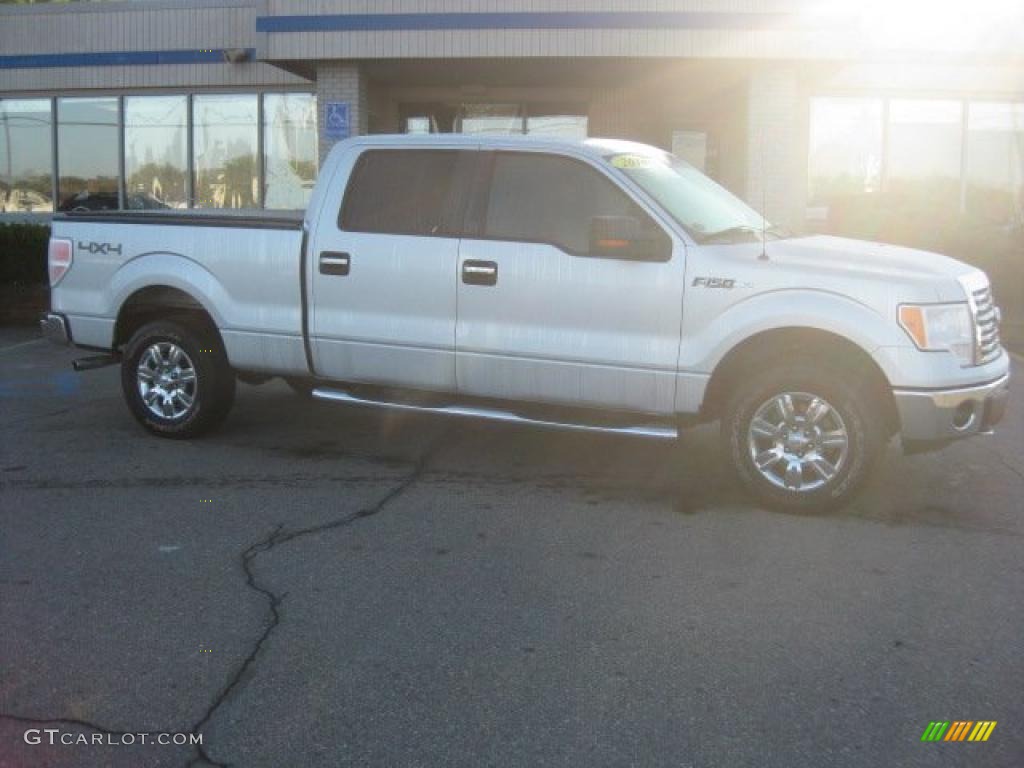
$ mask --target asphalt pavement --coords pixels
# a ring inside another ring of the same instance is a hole
[[[1022,766],[1024,757],[1024,382],[1018,357],[1007,418],[994,437],[967,440],[938,453],[905,458],[894,443],[867,491],[848,508],[827,514],[795,515],[760,510],[740,492],[719,458],[714,428],[689,431],[677,444],[382,413],[302,400],[281,383],[240,387],[234,412],[220,432],[192,443],[161,440],[143,433],[120,400],[117,369],[74,374],[68,364],[77,353],[38,340],[31,331],[0,331],[0,768],[35,766],[604,766]],[[985,743],[921,742],[925,728],[933,721],[997,721]],[[202,747],[140,744],[140,736],[201,734]]]

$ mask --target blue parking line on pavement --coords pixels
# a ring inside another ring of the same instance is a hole
[[[42,377],[30,377],[0,380],[0,398],[8,398],[59,397],[72,397],[80,394],[81,384],[78,374],[70,371],[62,371]]]

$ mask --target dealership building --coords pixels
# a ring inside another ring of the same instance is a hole
[[[1014,1],[907,3],[738,0],[115,0],[0,6],[0,213],[20,216],[75,209],[168,207],[293,209],[303,207],[331,144],[355,134],[413,132],[520,133],[535,135],[625,137],[673,150],[777,221],[796,230],[844,228],[841,213],[853,201],[899,195],[960,216],[976,215],[995,228],[1019,226],[1024,168],[1024,21]]]

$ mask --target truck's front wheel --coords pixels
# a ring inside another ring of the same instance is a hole
[[[735,389],[725,408],[722,423],[722,440],[741,481],[756,497],[772,506],[795,510],[825,509],[845,503],[863,486],[884,444],[884,430],[876,408],[872,407],[867,388],[857,383],[857,377],[819,367],[799,365],[780,365],[748,378]]]
[[[162,437],[185,438],[197,436],[218,425],[225,417],[233,404],[235,389],[235,377],[228,365],[223,348],[217,335],[200,324],[171,321],[159,321],[144,325],[132,336],[125,349],[121,365],[122,388],[127,403],[134,417],[148,430]]]

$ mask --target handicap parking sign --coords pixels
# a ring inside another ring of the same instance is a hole
[[[327,102],[325,117],[325,134],[327,138],[338,140],[347,139],[350,135],[350,104],[346,101],[341,102]]]

